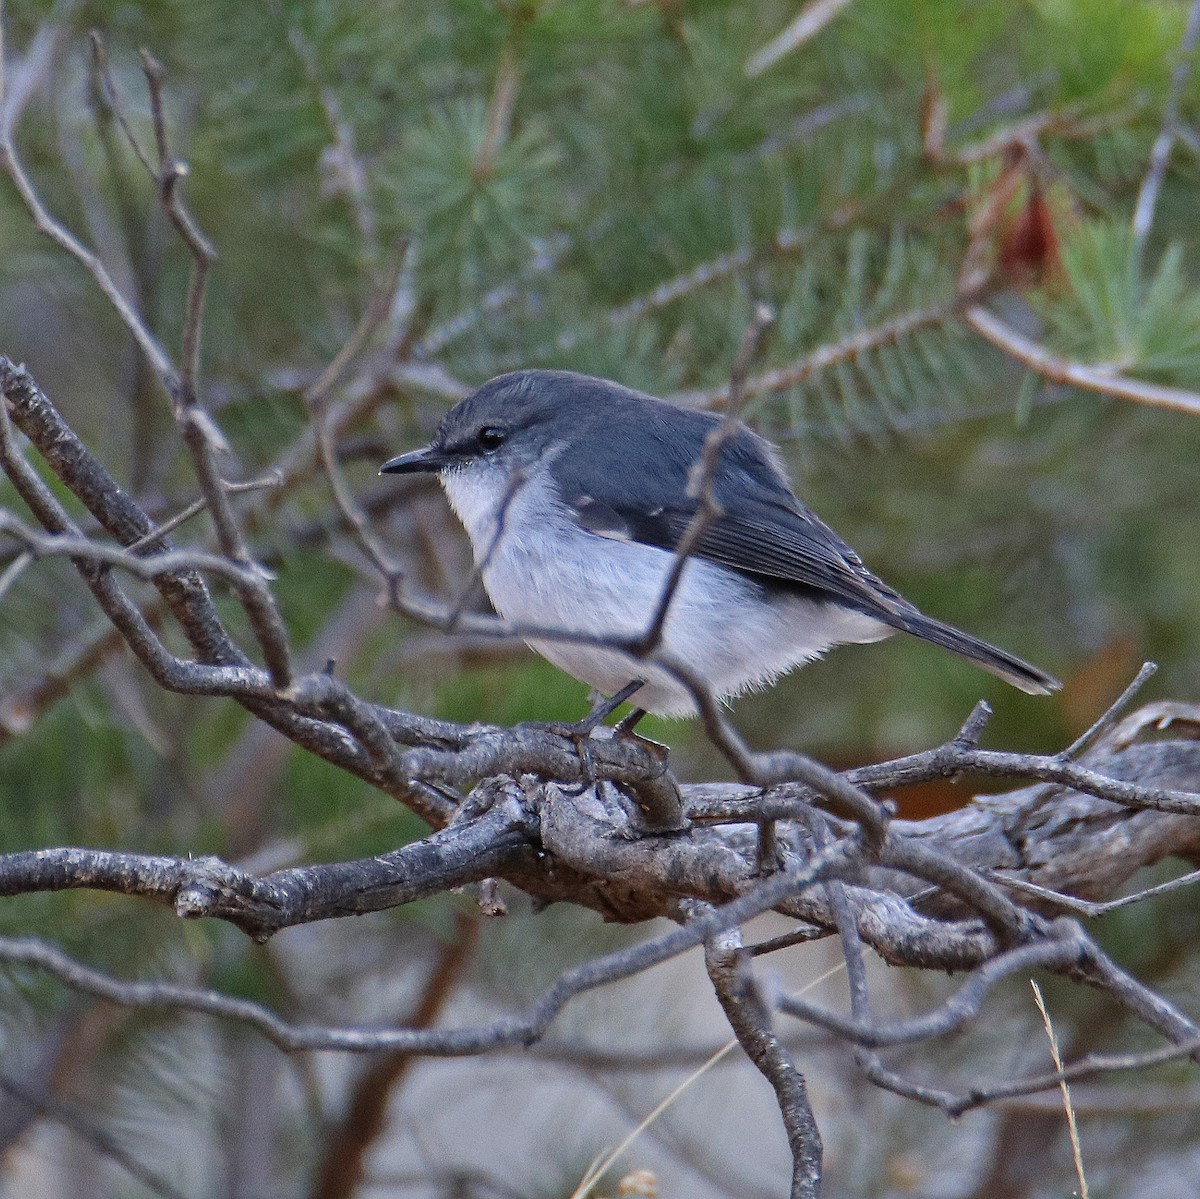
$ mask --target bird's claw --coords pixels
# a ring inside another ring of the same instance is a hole
[[[551,733],[574,742],[580,761],[583,789],[596,783],[596,778],[590,743],[593,732],[619,707],[644,685],[643,680],[635,679],[613,696],[598,703],[586,717],[576,722],[525,722],[521,727]],[[666,747],[656,745],[632,734],[622,732],[623,727],[631,721],[635,724],[645,713],[638,709],[618,725],[613,735],[633,736],[635,740],[663,752],[661,759],[664,763]]]

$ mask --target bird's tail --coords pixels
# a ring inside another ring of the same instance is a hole
[[[957,654],[1030,695],[1047,695],[1062,688],[1062,683],[1050,674],[1001,649],[950,625],[926,616],[914,608],[909,611],[891,611],[885,619],[896,627]]]

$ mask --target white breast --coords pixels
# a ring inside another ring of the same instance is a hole
[[[440,476],[451,505],[469,533],[477,563],[486,561],[481,577],[497,612],[515,624],[602,637],[637,637],[650,626],[675,556],[655,547],[600,536],[580,528],[569,509],[556,500],[548,472],[542,470],[512,491],[502,471],[482,462]],[[811,660],[838,643],[879,640],[892,631],[866,615],[773,592],[769,600],[758,585],[729,569],[702,559],[689,560],[672,602],[663,635],[662,656],[685,663],[721,699],[766,684],[799,663]],[[613,694],[636,677],[647,683],[634,697],[636,705],[664,715],[693,715],[696,708],[687,689],[663,666],[609,648],[531,636],[526,641],[546,658],[604,694]]]

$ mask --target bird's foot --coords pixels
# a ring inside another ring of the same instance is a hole
[[[584,787],[595,783],[595,773],[589,743],[593,733],[614,711],[624,703],[644,685],[644,680],[635,679],[610,698],[604,699],[593,707],[589,715],[577,722],[525,722],[521,727],[552,733],[570,740],[574,743],[580,759]],[[635,716],[639,718],[645,713],[637,710],[618,725],[614,735],[619,735],[622,726]],[[646,742],[647,745],[654,746],[654,742]],[[644,739],[634,737],[639,743]]]

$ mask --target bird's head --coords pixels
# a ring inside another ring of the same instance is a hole
[[[584,377],[556,371],[522,371],[495,377],[450,410],[442,420],[430,445],[399,455],[382,465],[381,474],[476,472],[508,476],[546,458],[580,431],[579,422],[593,407],[579,384]]]

